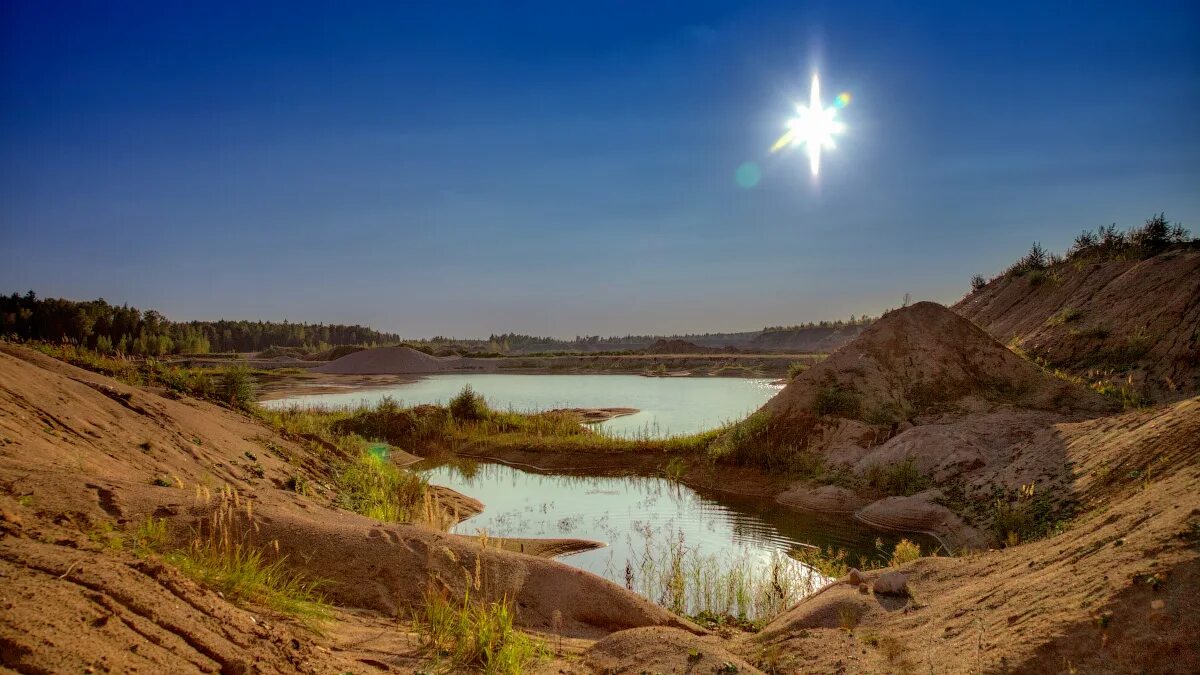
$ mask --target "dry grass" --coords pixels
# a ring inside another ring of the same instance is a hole
[[[209,513],[192,531],[185,547],[175,546],[166,519],[151,518],[142,523],[134,534],[133,549],[140,554],[157,553],[195,581],[221,593],[232,602],[253,603],[296,618],[309,627],[317,629],[332,616],[330,610],[318,591],[320,582],[305,578],[285,567],[286,557],[278,555],[278,542],[256,546],[253,535],[257,530],[250,501],[243,502],[235,490],[225,487],[214,498],[204,487],[198,490],[201,499],[212,508]]]

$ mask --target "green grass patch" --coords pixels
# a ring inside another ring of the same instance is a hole
[[[813,406],[814,412],[819,415],[836,415],[841,417],[854,418],[859,415],[861,404],[860,397],[857,391],[850,387],[835,383],[829,383],[822,387],[817,393]]]
[[[338,506],[376,520],[391,522],[424,521],[428,514],[425,505],[428,484],[426,480],[414,473],[398,467],[389,460],[386,444],[377,444],[363,451],[336,471],[337,496],[335,501]]]
[[[467,669],[489,674],[514,675],[521,673],[538,659],[548,654],[548,650],[543,643],[517,630],[513,625],[513,608],[506,599],[492,602],[472,600],[468,591],[461,601],[451,600],[444,592],[428,591],[425,595],[423,608],[414,615],[414,624],[425,645],[439,661],[445,661],[453,669]]]
[[[1046,325],[1052,327],[1059,326],[1078,321],[1082,316],[1082,312],[1074,308],[1064,308],[1046,320]]]
[[[911,496],[930,487],[932,481],[919,470],[914,459],[910,457],[898,462],[887,464],[876,464],[871,466],[864,472],[863,477],[867,484],[889,495]]]
[[[311,629],[318,630],[333,614],[319,592],[320,582],[305,577],[286,567],[286,557],[278,555],[278,545],[255,545],[249,536],[253,527],[249,503],[243,508],[232,488],[220,491],[215,507],[190,535],[186,546],[176,546],[166,519],[151,517],[141,523],[132,535],[132,549],[139,555],[157,554],[195,581],[222,594],[233,603],[253,603],[296,618]]]

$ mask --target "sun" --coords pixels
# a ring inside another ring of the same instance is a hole
[[[813,73],[809,105],[796,105],[797,116],[787,121],[787,130],[771,148],[771,152],[777,152],[789,146],[803,145],[810,161],[810,167],[813,177],[820,173],[820,162],[822,149],[835,149],[834,136],[845,132],[845,124],[837,119],[837,107],[825,107],[821,104],[819,75]],[[843,95],[847,101],[849,95]]]

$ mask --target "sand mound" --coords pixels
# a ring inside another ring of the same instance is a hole
[[[356,375],[434,373],[443,370],[443,362],[437,358],[406,346],[391,346],[357,351],[341,357],[327,364],[313,369],[314,372],[333,374],[352,374]]]
[[[873,526],[910,532],[924,532],[943,536],[952,541],[947,542],[955,551],[963,547],[978,548],[987,542],[984,536],[968,526],[956,515],[947,508],[931,500],[937,496],[921,494],[907,497],[899,496],[890,497],[871,503],[855,513],[857,519]]]
[[[22,527],[16,514],[21,508],[9,497],[0,497],[7,518],[0,536],[0,579],[6,606],[0,617],[0,661],[19,672],[85,672],[114,670],[120,672],[347,672],[360,670],[362,664],[316,645],[311,635],[279,623],[258,620],[252,612],[229,604],[215,593],[198,586],[167,564],[103,549],[77,529],[60,527],[40,519],[29,528]]]
[[[1200,526],[1200,397],[1161,408],[1057,425],[1026,440],[1014,466],[1020,472],[1024,454],[1058,458],[1059,466],[1070,478],[1056,489],[1086,506],[1061,534],[1015,547],[959,558],[923,558],[904,567],[913,597],[897,608],[872,595],[865,606],[858,590],[842,584],[832,586],[777,618],[756,639],[764,650],[793,655],[808,673],[836,673],[852,661],[864,672],[1040,672],[1173,673],[1200,671],[1200,648],[1194,638],[1200,628],[1200,552],[1196,533]],[[865,607],[869,611],[857,617],[855,634],[880,636],[877,644],[847,639],[841,628],[828,628],[829,615],[843,605]]]
[[[263,640],[276,635],[212,594],[181,581],[170,572],[149,571],[146,561],[105,549],[104,533],[131,530],[151,516],[165,519],[178,540],[185,541],[196,522],[212,511],[211,495],[227,485],[254,514],[243,526],[246,540],[285,557],[286,565],[326,582],[321,590],[338,606],[408,618],[429,586],[460,597],[470,584],[473,596],[492,594],[515,601],[518,625],[550,630],[555,612],[561,612],[563,635],[594,637],[640,625],[667,625],[698,630],[623,588],[555,561],[512,552],[415,525],[382,523],[336,508],[328,450],[282,436],[248,416],[194,399],[174,399],[120,383],[21,348],[0,344],[0,565],[6,604],[0,627],[5,663],[39,664],[51,670],[81,670],[78,659],[95,666],[100,655],[114,655],[108,666],[124,671],[126,663],[152,670],[165,659],[196,663],[198,668],[238,670],[237,662],[265,670],[358,671],[325,652],[316,653],[320,668],[304,665],[310,639],[304,631],[279,633],[279,646]],[[316,491],[309,496],[298,494],[288,486],[298,476]],[[562,539],[559,550],[575,549],[592,543]],[[127,655],[132,651],[147,655],[144,662]]]
[[[866,500],[849,490],[838,486],[828,485],[812,488],[802,484],[797,484],[776,496],[776,501],[784,505],[822,512],[835,513],[853,513],[866,504]]]
[[[584,656],[597,672],[615,674],[624,673],[699,673],[731,672],[756,674],[762,672],[744,660],[732,654],[711,638],[702,638],[677,629],[652,627],[646,627],[617,632],[597,642]]]
[[[965,297],[952,308],[1005,343],[1015,338],[1023,349],[1088,380],[1107,379],[1140,395],[1157,399],[1170,399],[1200,393],[1200,250],[1174,250],[1146,259],[1130,259],[1063,262],[1037,274],[1008,275]]]
[[[856,588],[839,584],[829,587],[803,601],[774,619],[757,638],[761,640],[768,640],[781,636],[787,636],[796,632],[816,628],[835,629],[854,626],[861,617],[870,613],[877,601],[871,596],[858,593]],[[830,592],[838,588],[854,589],[852,593],[843,593]],[[867,574],[868,583],[876,574]]]
[[[869,327],[857,339],[798,376],[762,408],[774,417],[833,415],[866,421],[873,424],[894,423],[934,414],[985,411],[1001,405],[1075,413],[1094,414],[1113,411],[1116,405],[1083,387],[1055,378],[1008,350],[970,322],[936,303],[924,302],[888,313]]]

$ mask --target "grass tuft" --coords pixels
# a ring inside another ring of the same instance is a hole
[[[428,590],[424,597],[424,606],[414,617],[414,623],[426,646],[440,659],[446,659],[454,669],[470,669],[489,674],[505,675],[522,673],[531,664],[549,652],[541,642],[513,628],[513,608],[506,599],[495,602],[472,601],[468,590],[461,602],[453,601],[443,592]]]

